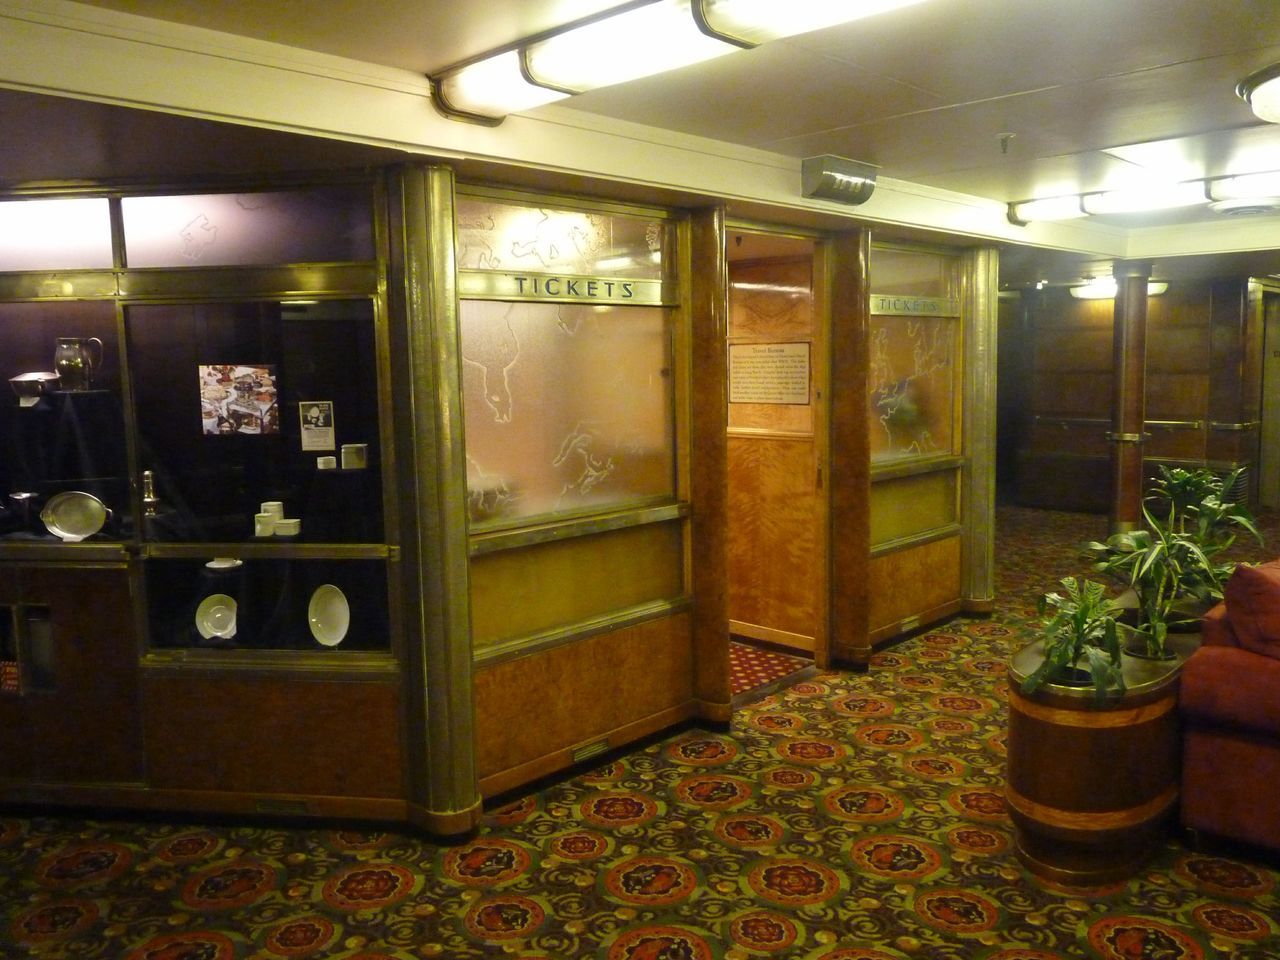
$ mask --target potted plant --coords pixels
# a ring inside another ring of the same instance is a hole
[[[1117,620],[1122,609],[1102,583],[1069,577],[1061,581],[1062,591],[1046,594],[1040,606],[1047,616],[1036,639],[1011,656],[1006,794],[1019,857],[1032,872],[1058,882],[1087,885],[1111,882],[1132,875],[1161,844],[1176,806],[1179,746],[1176,715],[1177,663],[1123,656]]]
[[[1052,592],[1042,596],[1038,610],[1043,617],[1051,607],[1054,613],[1043,625],[1042,662],[1022,681],[1022,691],[1030,695],[1048,682],[1072,686],[1092,685],[1096,698],[1103,699],[1111,692],[1123,693],[1124,683],[1121,671],[1121,651],[1118,638],[1117,617],[1123,610],[1117,602],[1106,596],[1104,585],[1093,581],[1066,577],[1060,581],[1066,595]]]
[[[1086,549],[1098,558],[1094,568],[1114,576],[1129,587],[1136,601],[1135,622],[1128,630],[1137,642],[1127,651],[1160,658],[1169,656],[1168,633],[1195,626],[1204,612],[1221,599],[1223,586],[1235,565],[1218,559],[1234,542],[1240,529],[1262,539],[1247,509],[1229,497],[1239,475],[1238,470],[1221,477],[1206,469],[1189,470],[1163,467],[1143,505],[1144,529],[1114,534],[1105,542],[1091,542]]]

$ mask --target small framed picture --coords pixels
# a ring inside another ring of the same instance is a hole
[[[332,401],[321,400],[299,402],[299,410],[301,429],[301,449],[305,451],[335,450],[334,410]]]
[[[279,433],[278,387],[275,366],[270,364],[200,364],[198,368],[202,429],[203,435],[220,436],[236,434],[267,435]]]

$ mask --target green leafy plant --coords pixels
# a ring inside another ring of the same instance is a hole
[[[1118,579],[1133,590],[1138,602],[1136,633],[1142,638],[1147,655],[1164,656],[1168,632],[1196,623],[1204,612],[1222,598],[1223,585],[1236,564],[1217,559],[1235,542],[1237,531],[1243,530],[1263,540],[1247,509],[1229,498],[1240,471],[1221,477],[1206,469],[1189,470],[1163,467],[1143,505],[1144,529],[1115,534],[1105,542],[1092,542],[1085,548],[1097,558],[1094,568]]]
[[[1052,610],[1052,614],[1044,624],[1044,660],[1022,683],[1024,693],[1032,693],[1048,682],[1078,684],[1090,682],[1096,698],[1103,699],[1111,692],[1122,693],[1125,687],[1120,668],[1121,654],[1116,619],[1122,608],[1106,594],[1106,586],[1094,581],[1067,577],[1062,579],[1063,593],[1050,592],[1041,599],[1039,609],[1042,617]]]

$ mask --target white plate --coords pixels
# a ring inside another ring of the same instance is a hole
[[[350,611],[347,599],[341,590],[335,585],[326,584],[319,587],[313,592],[308,609],[308,620],[312,634],[319,643],[326,646],[337,646],[344,638],[350,625]]]
[[[66,491],[55,495],[48,500],[41,512],[40,518],[50,532],[67,542],[77,542],[100,531],[110,513],[103,503],[91,494],[79,491]]]
[[[210,639],[214,637],[231,638],[236,634],[237,603],[233,598],[224,594],[213,594],[204,598],[197,608],[195,620],[198,631],[203,638]]]

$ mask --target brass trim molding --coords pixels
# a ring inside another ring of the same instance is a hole
[[[263,675],[285,674],[308,679],[358,679],[399,681],[399,661],[389,652],[364,651],[342,654],[311,650],[215,650],[184,648],[152,648],[141,659],[139,665],[144,672],[155,674],[179,674],[185,678],[204,676],[223,676],[228,673]]]
[[[244,559],[273,558],[390,559],[394,548],[382,543],[360,544],[283,544],[246,543],[144,543],[139,553],[146,559],[194,559],[216,557],[224,557]]]
[[[474,661],[477,667],[488,666],[549,649],[599,634],[688,611],[693,607],[693,598],[686,596],[649,602],[572,624],[519,637],[505,639],[474,652]]]
[[[1066,428],[1076,426],[1109,426],[1112,422],[1110,418],[1072,417],[1066,416],[1057,416],[1035,415],[1032,420],[1036,425],[1055,426]]]
[[[1168,430],[1201,430],[1204,426],[1204,422],[1199,420],[1146,420],[1144,424],[1146,428],[1154,428]]]
[[[965,462],[963,456],[949,455],[941,457],[915,460],[881,466],[872,465],[871,476],[872,483],[888,480],[898,479],[930,473],[954,470],[963,466]]]
[[[667,522],[687,517],[691,510],[686,501],[672,504],[635,508],[522,528],[475,533],[470,536],[469,555],[475,557],[540,544],[565,540],[649,524]]]
[[[1210,430],[1219,431],[1241,432],[1259,428],[1261,425],[1261,421],[1234,422],[1236,423],[1211,421],[1207,424]]]
[[[963,531],[962,525],[956,521],[945,526],[872,545],[870,553],[872,558],[878,557],[960,535]]]

